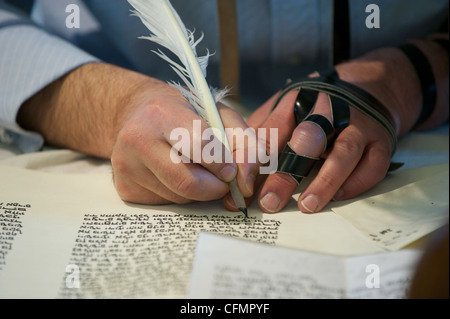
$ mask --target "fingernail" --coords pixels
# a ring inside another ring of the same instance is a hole
[[[319,204],[319,200],[317,196],[313,195],[308,195],[305,199],[301,201],[301,205],[302,205],[304,209],[311,213],[313,213],[317,211]]]
[[[334,200],[338,201],[342,199],[343,197],[344,199],[344,191],[341,187],[336,193],[333,198]]]
[[[246,183],[246,187],[250,194],[253,195],[254,188],[254,184],[256,179],[255,175],[251,174],[247,177]]]
[[[281,201],[277,194],[273,193],[274,192],[269,192],[260,200],[260,204],[266,211],[274,213],[279,211],[279,207]]]
[[[235,177],[237,173],[237,169],[234,167],[230,165],[228,165],[223,168],[222,169],[219,174],[219,178],[225,182],[231,182]]]

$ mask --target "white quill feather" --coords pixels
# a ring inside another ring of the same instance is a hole
[[[229,149],[228,143],[223,125],[216,104],[219,101],[227,94],[228,90],[215,90],[214,98],[209,86],[206,81],[206,70],[210,54],[208,50],[205,56],[197,56],[196,47],[203,38],[203,34],[198,40],[195,40],[193,32],[187,30],[179,16],[168,0],[127,0],[135,9],[134,14],[139,17],[145,26],[153,33],[149,36],[140,37],[154,42],[166,48],[178,57],[180,64],[172,60],[160,50],[154,52],[160,57],[169,63],[173,70],[177,73],[188,89],[173,81],[169,83],[181,91],[187,100],[193,105],[197,112],[208,124],[211,128],[215,128],[214,133],[224,146]]]

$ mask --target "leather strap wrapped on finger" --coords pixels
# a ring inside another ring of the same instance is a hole
[[[288,93],[294,90],[299,90],[294,107],[294,112],[297,124],[307,121],[313,122],[321,128],[327,141],[324,151],[349,124],[350,116],[349,106],[354,107],[380,124],[390,137],[393,148],[392,156],[397,148],[397,136],[395,128],[395,122],[389,111],[374,97],[370,94],[362,89],[339,79],[338,75],[334,69],[332,72],[327,75],[316,78],[309,78],[299,82],[289,84],[286,88],[282,90],[275,101],[272,109],[274,109],[282,98]],[[278,170],[280,172],[290,174],[298,183],[307,176],[318,159],[313,159],[309,157],[296,154],[288,144],[283,152],[279,155]],[[326,93],[329,97],[330,101],[332,119],[333,123],[330,123],[325,117],[318,115],[311,115],[320,92]],[[397,168],[402,165],[394,162],[390,168]]]
[[[278,162],[278,172],[285,173],[289,175],[299,184],[304,177],[308,176],[310,172],[314,166],[321,158],[316,158],[305,156],[299,156],[291,147],[288,142],[284,149],[280,154]]]
[[[321,76],[316,78],[310,78],[290,84],[281,91],[274,102],[272,110],[274,109],[286,94],[294,90],[302,90],[313,91],[317,93],[308,92],[308,100],[301,96],[300,103],[307,101],[311,107],[309,112],[305,117],[311,113],[315,103],[311,103],[312,97],[321,92],[328,94],[329,96],[341,101],[357,109],[380,124],[390,137],[393,148],[392,156],[397,148],[397,134],[395,128],[396,124],[394,119],[388,110],[374,97],[366,91],[350,83],[340,80],[335,70],[325,76]],[[300,116],[306,113],[303,109]],[[297,101],[294,110],[295,112],[297,105]],[[297,121],[299,119],[296,114]]]

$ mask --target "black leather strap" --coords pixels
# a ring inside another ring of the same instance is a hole
[[[282,90],[274,102],[272,109],[274,109],[285,95],[293,90],[299,90],[294,107],[294,111],[297,123],[305,121],[310,121],[320,126],[327,138],[327,146],[331,143],[349,123],[350,117],[349,105],[356,108],[379,123],[390,136],[393,148],[392,155],[395,151],[397,146],[397,137],[395,129],[395,122],[389,111],[374,97],[364,90],[347,82],[340,80],[335,70],[334,70],[327,75],[290,84]],[[311,170],[319,159],[296,154],[288,144],[280,155],[278,162],[278,172],[286,173],[292,176],[298,183],[309,174]],[[318,115],[311,115],[320,91],[329,95],[333,121],[333,125],[325,117]],[[390,169],[395,169],[401,166],[401,163],[393,163]]]
[[[334,129],[334,139],[338,136],[342,130],[346,128],[349,124],[350,118],[350,109],[349,104],[333,96],[329,96],[330,102],[330,106],[332,110],[333,123]]]
[[[301,156],[295,153],[290,146],[288,142],[283,151],[280,153],[278,161],[278,172],[285,173],[289,175],[298,183],[302,181],[304,177],[308,176],[310,172],[314,166],[320,159],[306,156]]]
[[[283,97],[288,93],[294,90],[307,90],[319,92],[323,92],[342,101],[355,108],[376,121],[383,127],[390,137],[393,148],[393,154],[397,147],[397,136],[395,128],[396,124],[394,119],[388,110],[374,97],[371,94],[360,88],[347,82],[343,81],[336,77],[332,73],[329,75],[311,79],[309,78],[299,82],[292,83],[282,90],[277,97],[274,102],[272,109],[276,107]]]
[[[428,119],[435,109],[437,97],[436,88],[435,78],[430,64],[426,56],[415,45],[407,43],[399,47],[399,48],[407,57],[413,66],[420,81],[422,96],[422,110],[420,115],[415,125],[416,126],[420,125]]]
[[[441,46],[447,53],[448,55],[449,53],[449,41],[448,39],[436,38],[435,39],[431,39],[435,42]]]
[[[294,113],[297,125],[301,123],[312,111],[316,102],[319,92],[312,90],[305,89],[301,88],[297,95],[296,100],[294,104]]]
[[[294,112],[297,124],[308,122],[314,123],[321,129],[326,139],[322,153],[326,150],[328,146],[332,144],[334,140],[345,127],[348,126],[350,116],[349,105],[346,103],[332,96],[329,96],[330,102],[331,113],[333,120],[333,124],[324,116],[317,114],[311,114],[316,103],[319,91],[302,88],[298,92],[294,107]],[[288,144],[278,158],[278,172],[286,173],[292,176],[297,183],[300,183],[303,178],[309,174],[314,165],[319,159],[299,155],[295,153]],[[337,76],[337,72],[330,76]]]
[[[322,87],[327,90],[330,90],[330,95],[348,103],[362,112],[378,121],[382,126],[394,136],[393,140],[396,139],[395,127],[396,125],[395,121],[388,109],[372,95],[359,87],[340,79],[335,71],[324,77],[324,82],[330,85],[317,85],[318,89]]]

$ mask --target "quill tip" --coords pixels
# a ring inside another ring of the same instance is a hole
[[[237,208],[244,214],[246,218],[248,218],[248,214],[247,209],[248,208],[242,207]]]

